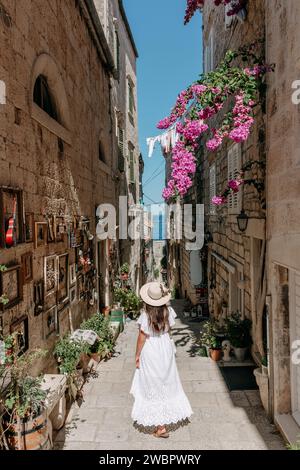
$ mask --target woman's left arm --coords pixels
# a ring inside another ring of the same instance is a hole
[[[136,352],[136,368],[139,368],[140,366],[140,355],[144,345],[147,338],[147,335],[141,330],[140,329],[137,341]]]

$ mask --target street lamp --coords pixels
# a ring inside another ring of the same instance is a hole
[[[247,228],[248,224],[249,217],[248,216],[245,212],[243,208],[240,213],[237,217],[237,219],[238,227],[241,232],[245,232]]]

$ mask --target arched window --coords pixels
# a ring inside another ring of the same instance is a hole
[[[34,85],[33,96],[33,101],[51,117],[59,122],[58,114],[57,109],[54,98],[50,90],[47,79],[44,75],[38,75]]]

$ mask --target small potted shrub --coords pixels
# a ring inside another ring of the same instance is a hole
[[[208,320],[202,324],[200,336],[201,345],[206,347],[208,354],[213,360],[217,362],[221,360],[222,356],[222,351],[221,340],[217,334],[217,323],[213,320]]]
[[[246,353],[248,349],[252,345],[251,330],[252,321],[246,318],[242,319],[240,312],[236,312],[231,315],[226,321],[226,331],[228,339],[230,342],[235,354],[237,360],[241,362],[244,361]]]
[[[42,377],[34,377],[30,375],[31,368],[37,360],[47,353],[41,350],[36,350],[26,353],[19,357],[14,354],[13,340],[11,336],[4,340],[6,352],[10,351],[5,357],[0,366],[0,439],[1,445],[4,449],[31,450],[35,450],[50,449],[50,444],[48,437],[47,420],[45,404],[46,396],[46,391],[42,390]]]
[[[130,268],[128,263],[124,263],[121,267],[120,269],[121,279],[124,280],[128,280]]]

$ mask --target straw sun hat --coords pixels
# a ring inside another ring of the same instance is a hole
[[[171,293],[162,283],[156,282],[149,282],[141,287],[140,292],[140,296],[144,302],[151,306],[161,306],[166,304],[170,301],[171,297]]]

